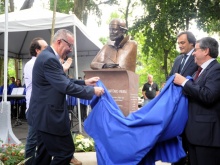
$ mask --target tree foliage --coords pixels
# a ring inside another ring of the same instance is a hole
[[[197,19],[198,28],[210,33],[214,32],[218,32],[216,33],[220,34],[220,1],[218,0],[198,0],[197,3],[197,8],[198,12]]]
[[[101,17],[102,13],[100,8],[98,7],[101,5],[105,4],[112,5],[113,3],[117,3],[117,1],[116,0],[102,1],[84,0],[59,0],[57,6],[57,12],[66,13],[73,12],[77,17],[80,20],[86,25],[87,23],[88,15],[93,14],[95,14],[99,19],[98,23],[100,24],[101,22]],[[50,0],[50,8],[52,11],[54,1],[52,0]]]
[[[174,60],[178,53],[176,49],[176,35],[181,31],[188,30],[191,25],[191,21],[194,20],[197,22],[198,28],[210,33],[220,31],[220,0],[187,0],[183,1],[169,0],[140,0],[142,1],[134,0],[63,0],[58,0],[57,9],[58,12],[67,13],[71,10],[86,26],[88,15],[95,14],[99,17],[98,25],[101,21],[101,11],[104,5],[118,5],[118,12],[114,11],[109,20],[113,18],[118,17],[125,19],[129,30],[129,34],[131,33],[134,38],[138,43],[137,72],[140,76],[140,84],[143,84],[146,79],[148,73],[153,74],[155,80],[159,83],[164,81],[172,66]],[[131,29],[132,22],[131,18],[133,18],[135,13],[134,9],[140,6],[143,8],[143,15],[139,18],[135,18],[134,25]],[[0,0],[0,13],[4,13],[4,0]],[[35,0],[24,0],[23,6],[31,6],[31,3]],[[13,11],[13,0],[9,0],[10,3],[8,12]],[[53,7],[53,0],[50,0],[51,7]],[[102,42],[106,42],[106,39],[102,38]]]
[[[144,78],[146,81],[146,76],[149,72],[155,76],[156,81],[161,82],[166,78],[172,66],[174,60],[178,53],[176,50],[176,35],[181,31],[188,30],[191,25],[191,21],[195,20],[197,23],[199,28],[207,32],[220,32],[220,0],[187,0],[183,1],[163,0],[165,1],[157,0],[142,0],[142,5],[145,9],[144,14],[141,18],[136,21],[132,29],[132,33],[137,41],[139,41],[138,43],[141,48],[138,60],[139,69],[137,71],[140,75],[140,84],[143,84]]]
[[[69,14],[70,10],[71,11],[73,12],[74,4],[74,0],[59,0],[57,1],[56,10],[57,12]],[[50,0],[50,10],[53,10],[54,6],[54,0]]]

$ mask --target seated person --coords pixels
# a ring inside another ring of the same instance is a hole
[[[110,22],[109,29],[110,39],[111,41],[102,48],[93,60],[90,66],[92,70],[93,69],[97,69],[114,68],[120,68],[131,71],[135,72],[136,64],[137,48],[137,44],[134,40],[130,40],[130,36],[126,36],[125,34],[127,31],[126,23],[119,19],[114,19]]]

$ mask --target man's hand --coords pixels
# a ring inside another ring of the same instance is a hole
[[[72,63],[72,58],[69,57],[66,62],[62,64],[64,72],[66,72],[70,67]]]
[[[119,64],[112,63],[106,64],[108,63],[104,64],[102,68],[118,68]]]
[[[101,87],[94,87],[94,92],[96,96],[100,96],[104,94],[104,89]]]
[[[178,85],[180,85],[187,79],[181,75],[177,73],[175,73],[175,77],[173,82]]]
[[[86,79],[85,82],[86,85],[90,85],[95,86],[97,81],[101,78],[97,77],[91,77],[93,78]]]

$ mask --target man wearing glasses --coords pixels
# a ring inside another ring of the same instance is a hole
[[[72,52],[74,40],[73,34],[69,31],[64,29],[60,29],[55,34],[51,46],[48,46],[45,50],[41,52],[36,60],[33,68],[32,87],[32,93],[30,101],[29,109],[27,113],[28,119],[28,123],[37,130],[37,153],[35,161],[35,164],[69,165],[75,149],[72,137],[70,130],[68,110],[67,108],[66,95],[74,96],[74,97],[86,99],[92,99],[93,95],[101,96],[104,92],[103,88],[99,87],[94,87],[99,79],[99,77],[95,77],[85,80],[81,80],[69,79],[66,75],[60,62],[60,59],[66,59],[67,55]]]
[[[220,65],[216,59],[218,57],[219,49],[219,45],[217,41],[213,38],[209,37],[204,37],[196,42],[194,54],[196,64],[201,68],[198,72],[194,78],[194,80],[190,80],[177,73],[175,74],[174,83],[183,87],[183,92],[188,98],[189,103],[188,108],[188,120],[186,124],[185,132],[188,142],[190,164],[195,165],[219,165],[220,163],[220,102]]]

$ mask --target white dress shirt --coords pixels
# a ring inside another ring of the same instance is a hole
[[[27,62],[24,67],[24,78],[26,89],[26,107],[28,111],[30,100],[32,89],[32,73],[33,67],[36,59],[37,58],[33,56],[32,59]]]

